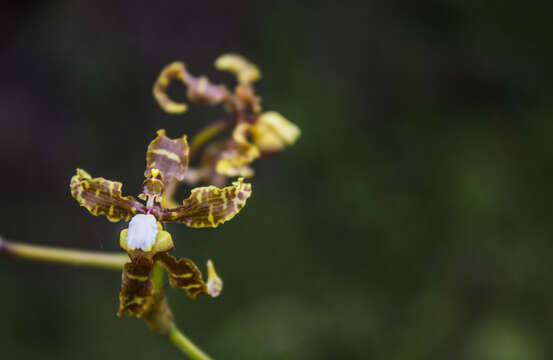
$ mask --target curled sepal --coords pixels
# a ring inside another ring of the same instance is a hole
[[[184,258],[178,260],[174,257],[166,253],[160,253],[155,256],[155,260],[161,262],[168,272],[169,276],[170,285],[175,288],[181,288],[185,290],[188,296],[194,299],[203,293],[208,293],[208,287],[202,279],[201,273],[195,264],[191,260]]]
[[[187,104],[176,102],[170,99],[167,93],[170,84],[172,80],[177,79],[183,81],[184,75],[186,72],[183,62],[173,62],[162,69],[162,70],[154,84],[153,91],[154,97],[162,109],[168,113],[175,114],[184,113],[187,109]]]
[[[222,85],[215,85],[209,82],[208,78],[204,76],[196,77],[187,72],[185,65],[181,62],[173,62],[163,69],[153,87],[153,93],[154,97],[162,109],[168,113],[177,114],[187,111],[187,104],[176,102],[170,99],[167,93],[170,84],[172,80],[179,80],[187,85],[187,97],[192,102],[211,105],[217,104],[229,99],[230,94],[227,88]]]
[[[259,118],[258,122],[250,128],[250,132],[253,142],[259,149],[262,153],[268,153],[281,151],[285,146],[292,145],[299,137],[301,133],[300,129],[277,112],[271,111],[262,114]]]
[[[237,54],[223,54],[217,58],[215,62],[215,66],[218,70],[227,71],[232,73],[237,77],[239,84],[248,84],[256,81],[261,78],[261,73],[258,67],[242,56]]]
[[[233,185],[221,189],[214,186],[202,187],[193,189],[189,198],[185,199],[182,206],[171,209],[163,209],[160,213],[159,221],[171,221],[183,223],[190,227],[196,228],[209,227],[216,227],[220,224],[233,218],[245,205],[246,201],[251,195],[252,189],[251,184],[243,182],[243,178],[239,178]]]
[[[145,211],[143,206],[131,196],[122,197],[122,183],[108,180],[101,178],[93,178],[85,171],[81,169],[77,169],[77,173],[72,178],[70,183],[71,193],[74,198],[93,215],[105,215],[109,221],[116,222],[122,220],[128,221],[134,215]]]
[[[215,167],[217,173],[230,177],[234,177],[238,176],[245,177],[249,177],[253,176],[253,171],[248,165],[261,155],[258,148],[247,140],[247,135],[253,125],[246,123],[241,123],[236,126],[233,132],[233,141],[228,144],[226,149],[222,151]]]
[[[151,273],[153,269],[153,262],[151,257],[140,256],[134,256],[131,263],[126,263],[123,268],[122,281],[122,288],[120,294],[120,307],[117,315],[121,317],[126,314],[139,317],[147,311],[152,302],[152,297],[154,293],[154,287],[151,278]]]
[[[146,154],[146,169],[144,173],[145,178],[154,179],[158,177],[158,173],[161,173],[161,178],[163,182],[169,182],[175,179],[182,181],[188,165],[188,160],[189,148],[185,134],[182,138],[171,139],[166,136],[165,130],[161,129],[157,131],[157,136],[149,145]],[[151,186],[153,190],[156,187]],[[163,190],[160,187],[159,191]]]

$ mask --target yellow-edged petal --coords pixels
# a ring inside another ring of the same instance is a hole
[[[185,290],[188,296],[194,299],[203,293],[208,293],[207,285],[205,283],[202,279],[201,273],[195,264],[191,260],[184,258],[178,260],[174,257],[165,253],[156,254],[155,260],[161,262],[169,274],[170,285],[175,288],[181,288]]]
[[[163,209],[160,213],[159,221],[170,221],[183,223],[190,227],[196,228],[209,227],[216,227],[220,224],[231,219],[244,207],[247,200],[251,195],[252,189],[251,184],[243,182],[243,178],[239,178],[233,185],[221,189],[214,186],[202,187],[193,189],[189,198],[183,201],[183,205],[179,207],[171,209]]]
[[[131,196],[122,197],[122,183],[108,180],[101,178],[93,178],[85,171],[81,169],[77,169],[76,175],[72,177],[70,185],[71,191],[71,195],[84,207],[92,214],[96,216],[101,215],[105,215],[108,220],[115,222],[122,220],[128,221],[134,215],[145,211],[143,206]]]

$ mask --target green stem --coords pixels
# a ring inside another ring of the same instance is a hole
[[[152,281],[154,285],[154,289],[156,292],[161,291],[162,291],[164,284],[164,274],[162,265],[161,265],[157,262],[156,262],[153,269],[152,274]]]
[[[212,138],[220,133],[229,127],[229,125],[226,121],[220,120],[212,123],[206,126],[199,131],[193,138],[190,145],[189,153],[189,157],[193,158],[198,149]]]
[[[174,323],[172,315],[156,320],[161,320],[162,323],[164,319],[168,319],[168,327],[169,331],[166,333],[169,338],[174,344],[177,347],[184,353],[194,360],[211,360],[211,358],[181,332]],[[153,270],[152,279],[154,286],[154,291],[157,293],[163,291],[164,281],[164,268],[158,263],[156,263]],[[165,297],[162,293],[158,300],[166,301]],[[156,315],[161,316],[166,315],[161,312]]]
[[[53,247],[37,246],[14,242],[10,242],[0,237],[0,255],[4,254],[19,258],[36,261],[50,262],[69,265],[91,267],[113,270],[121,270],[123,265],[130,260],[126,254],[116,254],[103,252],[71,250]]]
[[[196,360],[211,360],[211,358],[186,337],[186,335],[181,332],[173,322],[170,331],[168,335],[170,340],[182,351],[188,355],[191,359]]]

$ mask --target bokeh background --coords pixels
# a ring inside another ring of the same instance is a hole
[[[189,2],[183,1],[131,2],[65,1],[10,2],[0,12],[0,68],[0,234],[17,241],[94,250],[118,251],[118,234],[124,226],[91,216],[70,197],[68,183],[77,166],[96,176],[122,181],[127,194],[139,194],[146,146],[160,127],[173,136],[192,134],[222,110],[195,106],[184,116],[165,115],[152,100],[151,87],[161,68],[173,60],[184,60],[194,74],[205,74],[215,81],[232,82],[231,76],[213,70],[213,60],[228,51],[243,53],[262,68],[264,79],[258,86],[266,109],[277,110],[302,128],[301,141],[277,157],[257,162],[253,196],[238,217],[215,230],[195,230],[176,225],[169,226],[177,245],[176,255],[189,257],[202,267],[212,257],[226,285],[221,298],[189,300],[181,290],[167,290],[180,327],[217,359],[549,359],[553,357],[552,225],[553,199],[553,90],[552,3],[522,6],[519,1],[313,2]],[[29,262],[0,257],[0,346],[2,359],[175,359],[181,355],[163,338],[152,335],[141,320],[116,318],[120,273]],[[174,98],[184,98],[184,87],[172,87]]]

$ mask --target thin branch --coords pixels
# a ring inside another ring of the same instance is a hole
[[[199,149],[201,147],[207,142],[228,128],[229,128],[232,123],[233,119],[231,118],[223,118],[209,124],[200,130],[192,139],[190,144],[189,155],[190,159],[194,158],[194,157]]]
[[[0,255],[5,255],[35,261],[51,262],[56,263],[76,266],[91,267],[113,270],[121,270],[123,265],[130,260],[126,254],[91,251],[71,250],[53,247],[31,245],[15,242],[8,241],[0,237]]]
[[[173,322],[170,331],[168,335],[170,340],[182,351],[189,356],[192,360],[211,360],[211,358],[199,348],[182,333]]]

